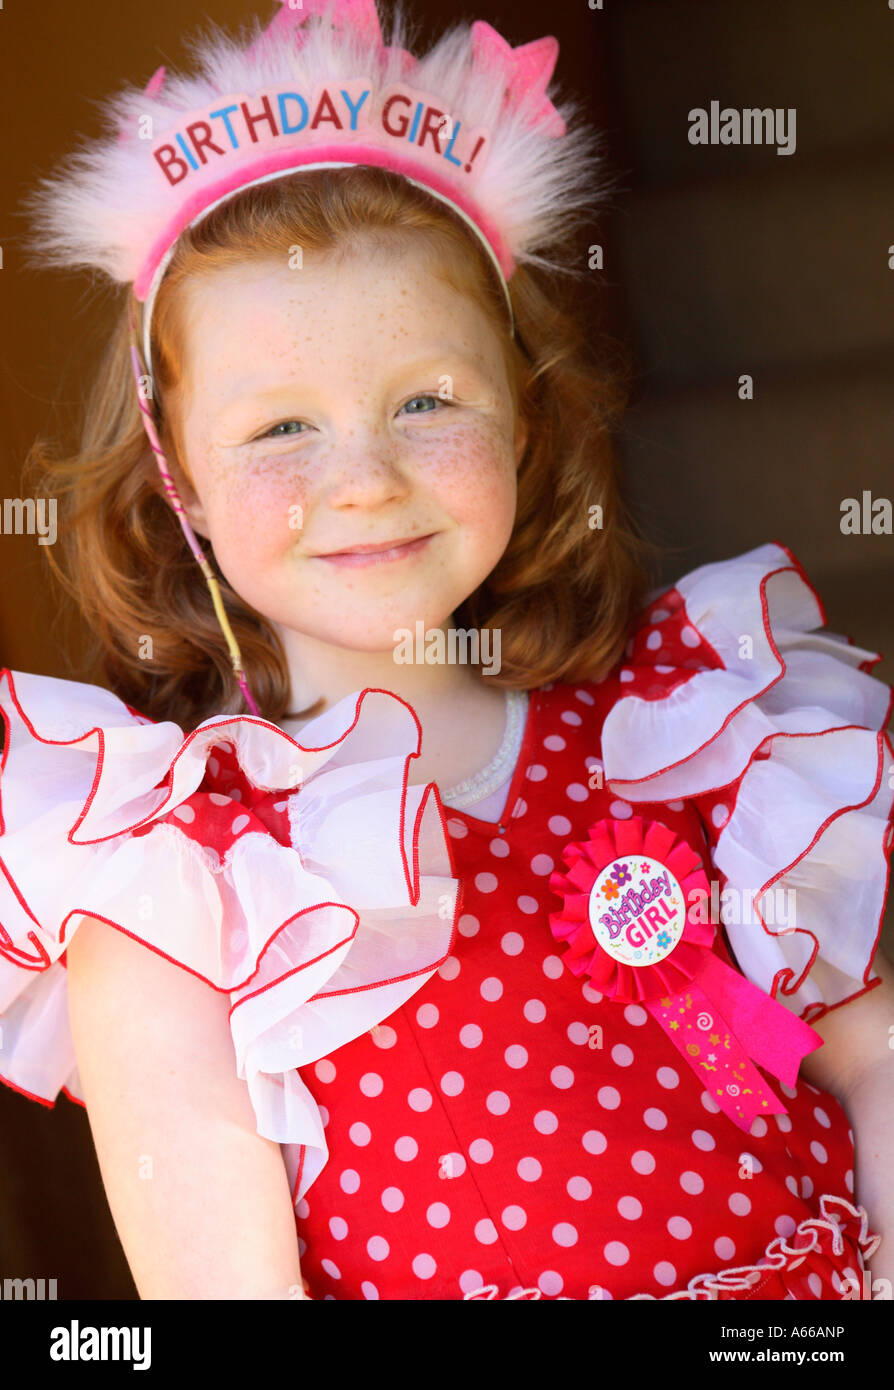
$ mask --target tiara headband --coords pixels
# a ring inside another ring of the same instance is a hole
[[[568,124],[579,112],[574,101],[555,107],[547,94],[558,54],[558,41],[548,36],[514,49],[485,21],[455,24],[420,58],[404,47],[408,25],[400,0],[394,5],[389,43],[384,43],[375,0],[278,0],[279,8],[265,30],[254,19],[242,43],[214,26],[190,44],[199,68],[195,76],[169,76],[161,66],[143,90],[127,86],[103,108],[113,136],[83,145],[24,200],[32,216],[31,244],[43,265],[90,266],[131,287],[142,307],[142,361],[134,341],[132,357],[144,425],[183,531],[206,576],[239,682],[252,712],[258,712],[244,681],[239,653],[207,560],[189,525],[164,457],[146,397],[151,398],[151,315],[156,295],[181,233],[243,189],[303,170],[364,165],[394,171],[452,208],[485,248],[500,281],[512,321],[508,280],[519,263],[559,269],[553,253],[576,214],[593,206],[597,136],[585,123]]]

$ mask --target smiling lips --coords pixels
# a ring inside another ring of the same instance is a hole
[[[397,561],[417,553],[428,543],[434,533],[413,539],[367,545],[359,545],[350,550],[321,554],[311,557],[320,559],[333,564],[350,567],[362,567]]]

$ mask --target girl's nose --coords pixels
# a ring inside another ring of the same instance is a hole
[[[364,434],[334,447],[330,466],[322,484],[323,493],[332,507],[378,507],[389,501],[402,499],[410,492],[411,486],[406,470],[401,466],[396,445],[380,434]]]

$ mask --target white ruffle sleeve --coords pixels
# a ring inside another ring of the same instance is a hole
[[[894,750],[886,728],[893,704],[891,687],[867,673],[881,658],[826,630],[823,605],[795,556],[784,545],[772,542],[729,560],[701,566],[664,591],[651,595],[628,646],[619,681],[630,690],[614,704],[603,726],[603,759],[607,784],[627,801],[671,802],[692,799],[701,815],[718,881],[719,916],[743,974],[809,1022],[868,989],[879,979],[870,972],[884,913],[894,826]]]
[[[281,1144],[297,1204],[329,1158],[320,1112],[297,1072],[386,1018],[418,990],[449,955],[454,939],[458,889],[437,787],[408,785],[412,759],[420,753],[421,727],[411,707],[390,692],[365,688],[305,726],[300,744],[274,725],[252,716],[214,716],[186,735],[175,722],[150,722],[102,687],[7,670],[0,671],[0,701],[5,727],[0,797],[0,1080],[30,1097],[51,1104],[62,1090],[83,1105],[68,1018],[64,950],[83,913],[99,917],[231,997],[230,1021],[238,1074],[246,1081],[260,1134]],[[215,746],[228,746],[255,788],[281,792],[290,828],[286,845],[236,799],[199,789]],[[227,839],[196,835],[196,825],[227,825]]]

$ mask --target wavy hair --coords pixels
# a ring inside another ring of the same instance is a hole
[[[374,240],[418,239],[437,272],[460,292],[473,295],[500,335],[515,406],[529,425],[528,444],[517,474],[518,509],[510,542],[494,570],[453,614],[459,627],[500,630],[501,671],[486,678],[494,685],[529,690],[550,682],[602,679],[621,657],[632,617],[645,599],[656,549],[639,531],[622,495],[614,432],[627,400],[630,370],[626,360],[594,361],[571,301],[578,271],[561,278],[537,268],[518,267],[510,282],[517,337],[510,337],[503,296],[486,253],[456,214],[408,181],[385,170],[355,167],[298,173],[241,191],[182,234],[159,290],[153,314],[154,393],[160,437],[176,482],[184,479],[175,412],[165,410],[165,398],[183,378],[181,282],[228,265],[286,255],[292,246],[324,253],[348,253]],[[117,321],[89,395],[78,452],[63,458],[44,439],[34,443],[24,475],[30,495],[56,498],[60,516],[58,555],[46,554],[55,577],[87,622],[88,645],[71,665],[80,678],[103,683],[135,710],[189,728],[216,713],[240,712],[243,702],[207,586],[163,491],[160,474],[142,428],[129,359],[129,291],[119,303]],[[283,647],[272,625],[233,590],[216,564],[211,545],[198,536],[216,575],[250,686],[264,718],[306,717],[318,710],[290,711],[290,681]]]

